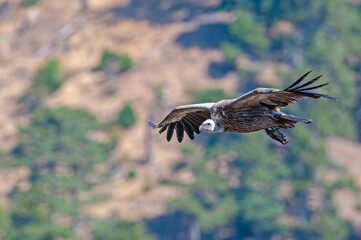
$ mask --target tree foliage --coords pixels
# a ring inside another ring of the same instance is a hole
[[[40,1],[38,0],[23,0],[22,5],[25,6],[31,6],[35,5]]]
[[[108,71],[115,72],[124,72],[130,70],[133,66],[134,64],[132,60],[129,56],[122,54],[115,53],[108,50],[104,50],[99,64],[96,70]]]
[[[231,34],[235,37],[238,42],[242,44],[241,49],[250,49],[253,53],[258,55],[262,55],[266,53],[269,47],[270,43],[264,32],[264,29],[256,22],[254,20],[252,15],[246,12],[240,12],[239,17],[236,21],[231,24],[230,29]]]
[[[42,67],[39,70],[35,77],[35,82],[34,87],[38,91],[39,91],[42,96],[44,96],[51,93],[55,91],[61,86],[64,81],[64,77],[62,72],[61,69],[59,61],[55,60],[50,60]]]
[[[193,98],[194,98],[193,102],[196,103],[197,103],[216,102],[224,99],[231,98],[233,97],[231,96],[224,91],[223,89],[216,88],[210,89],[205,89],[195,92]]]
[[[117,120],[117,124],[124,128],[129,128],[135,124],[136,120],[136,116],[134,111],[133,108],[130,103],[129,103],[125,105],[119,113],[118,116]]]
[[[128,240],[130,239],[135,240],[154,240],[153,236],[147,233],[145,228],[143,224],[139,222],[122,221],[115,219],[106,219],[104,220],[96,220],[95,225],[93,229],[93,240]]]
[[[297,125],[290,133],[290,142],[285,149],[269,141],[264,132],[241,135],[211,136],[202,140],[205,150],[197,153],[186,153],[185,159],[190,162],[196,179],[194,183],[186,186],[187,195],[174,201],[175,206],[195,216],[203,231],[217,231],[217,226],[231,226],[235,229],[249,229],[245,232],[235,232],[235,239],[250,236],[255,239],[269,239],[273,236],[283,235],[296,239],[350,239],[352,232],[350,224],[339,217],[332,201],[332,193],[334,189],[348,188],[358,192],[358,188],[342,170],[334,168],[327,153],[326,138],[334,136],[345,137],[354,140],[360,136],[360,124],[354,118],[360,105],[360,98],[357,94],[356,80],[360,77],[361,65],[360,44],[357,35],[361,30],[358,23],[361,16],[358,10],[359,3],[346,3],[340,0],[322,1],[288,1],[280,0],[264,1],[233,0],[223,2],[222,6],[228,10],[236,10],[240,16],[228,27],[232,37],[221,45],[225,57],[234,63],[239,55],[247,54],[250,60],[254,62],[253,68],[241,67],[239,74],[246,78],[248,83],[252,83],[259,70],[255,69],[255,65],[272,60],[277,64],[287,64],[292,70],[279,76],[288,81],[281,85],[286,86],[310,69],[317,69],[317,73],[322,72],[326,73],[325,79],[332,85],[319,91],[343,99],[339,102],[330,102],[325,99],[316,102],[306,101],[290,106],[286,111],[299,116],[311,116],[316,121],[311,125]],[[323,208],[316,211],[308,207],[307,199],[312,189],[322,189],[324,197],[320,200]],[[342,177],[332,185],[319,178],[319,169],[333,169],[339,172]],[[195,102],[214,101],[212,96],[221,96],[223,93],[205,92],[195,94]],[[285,31],[278,29],[280,22],[289,24],[290,28]],[[241,173],[235,176],[233,180],[239,184],[232,185],[230,179],[232,171]],[[221,162],[226,160],[226,166],[210,167],[215,162]],[[282,194],[284,185],[289,187],[289,195]],[[225,201],[227,207],[218,212]],[[219,168],[229,169],[226,175]],[[223,188],[216,187],[223,183]]]
[[[256,77],[266,62],[273,61],[274,65],[287,66],[288,72],[276,72],[285,82],[279,87],[286,86],[310,69],[317,70],[315,74],[326,73],[325,80],[332,85],[319,91],[342,99],[338,102],[305,100],[286,109],[292,114],[314,118],[314,123],[306,126],[299,124],[289,132],[290,143],[285,147],[273,142],[263,132],[244,134],[203,135],[197,146],[184,148],[182,166],[175,167],[172,171],[189,170],[194,174],[194,181],[188,184],[176,183],[184,187],[184,194],[171,202],[171,206],[189,215],[207,239],[296,239],[346,240],[359,238],[360,234],[351,227],[351,223],[340,218],[333,196],[335,190],[349,189],[357,195],[360,190],[350,175],[330,161],[326,139],[334,136],[357,140],[361,135],[361,99],[358,93],[361,76],[361,22],[360,4],[356,1],[332,0],[327,1],[289,0],[222,0],[222,8],[237,13],[237,19],[229,25],[228,31],[231,36],[219,45],[226,59],[239,67],[236,71],[244,81],[241,85],[243,91],[256,85]],[[130,222],[116,219],[92,220],[81,214],[85,204],[104,197],[98,195],[82,198],[80,194],[92,188],[95,184],[106,181],[106,176],[93,171],[96,164],[107,162],[114,143],[95,142],[91,133],[105,130],[104,126],[86,111],[64,108],[46,108],[33,111],[29,124],[19,129],[18,145],[9,156],[1,155],[2,167],[23,165],[30,169],[29,189],[15,188],[8,196],[11,200],[9,207],[0,211],[0,238],[6,240],[29,239],[79,239],[74,228],[79,221],[89,221],[94,239],[119,239],[150,240],[155,238],[149,235],[141,222]],[[29,94],[41,99],[59,89],[65,78],[59,61],[51,60],[41,67],[34,77],[34,84]],[[134,64],[130,56],[104,50],[96,70],[119,74],[132,69]],[[232,97],[222,89],[214,88],[194,92],[194,102],[213,102]],[[126,104],[114,122],[124,128],[129,128],[135,124],[137,117],[131,104]],[[322,171],[337,171],[338,178],[333,184],[322,179]],[[312,190],[319,194],[320,208],[312,208],[310,202]],[[70,218],[70,224],[62,225],[55,221],[57,213]],[[135,167],[124,174],[130,179],[139,175]],[[244,55],[252,64],[239,66],[238,58]],[[224,237],[224,229],[231,229],[232,236]],[[24,0],[25,5],[34,5],[37,0]],[[148,183],[144,192],[152,187]]]
[[[114,143],[98,143],[90,139],[89,132],[101,130],[102,126],[95,117],[84,111],[61,107],[49,109],[39,109],[33,114],[30,124],[21,128],[19,134],[19,145],[13,153],[13,165],[24,165],[30,168],[31,174],[30,178],[31,188],[25,192],[15,189],[11,196],[12,202],[10,216],[10,228],[21,229],[21,231],[9,231],[8,239],[56,239],[60,238],[71,239],[76,236],[71,228],[60,225],[52,221],[54,214],[62,214],[71,218],[72,222],[76,222],[86,199],[80,198],[80,190],[88,190],[94,183],[98,183],[105,177],[93,174],[94,165],[106,161]],[[90,173],[97,178],[97,181],[88,181]]]

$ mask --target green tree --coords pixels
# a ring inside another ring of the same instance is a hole
[[[252,15],[246,12],[239,12],[239,18],[230,25],[230,32],[241,45],[240,49],[250,49],[254,54],[259,55],[265,55],[270,45],[270,42],[264,32],[264,29],[254,20]]]
[[[39,2],[39,0],[23,0],[22,5],[25,6],[32,6]]]
[[[46,197],[44,197],[44,191],[40,188],[38,184],[33,184],[30,190],[24,193],[15,191],[13,192],[11,208],[7,211],[1,211],[0,216],[0,231],[1,239],[8,240],[18,240],[22,239],[39,240],[57,239],[61,238],[66,239],[74,239],[74,234],[71,228],[57,224],[52,222],[51,218],[51,214],[46,204]]]
[[[128,240],[130,239],[135,240],[154,240],[153,236],[147,233],[144,225],[140,222],[135,222],[125,221],[114,219],[106,219],[104,220],[95,220],[92,234],[93,232],[93,240]]]
[[[130,70],[133,66],[134,64],[132,60],[129,56],[122,54],[115,53],[107,50],[104,50],[102,55],[101,60],[96,70],[108,71],[115,72],[124,72]]]
[[[289,235],[296,239],[328,239],[349,239],[352,230],[347,222],[340,219],[332,201],[332,193],[333,189],[348,188],[355,191],[359,191],[346,172],[333,167],[327,152],[326,138],[332,136],[340,136],[355,140],[360,133],[360,124],[353,118],[359,111],[361,101],[357,91],[355,78],[360,78],[361,69],[360,40],[357,36],[361,33],[359,3],[346,3],[340,0],[322,1],[290,0],[253,1],[246,0],[222,1],[228,10],[235,10],[239,12],[239,18],[229,26],[229,30],[233,38],[221,45],[227,59],[233,61],[238,58],[238,54],[248,53],[250,60],[256,64],[271,60],[281,64],[286,64],[292,68],[288,73],[280,76],[287,81],[283,86],[291,83],[310,68],[325,73],[327,82],[331,82],[331,86],[318,91],[343,99],[339,102],[329,102],[326,98],[316,102],[306,101],[290,106],[286,111],[302,116],[311,116],[316,122],[307,126],[299,124],[290,131],[290,142],[285,149],[270,142],[264,132],[243,135],[213,136],[201,140],[206,152],[194,154],[191,159],[188,152],[185,158],[190,162],[196,178],[195,182],[185,187],[187,195],[174,201],[176,207],[194,215],[200,226],[207,231],[217,231],[217,226],[225,226],[251,230],[254,239],[270,239],[274,234]],[[241,173],[238,177],[239,186],[230,186],[226,176],[215,169],[209,169],[209,163],[225,157],[232,156],[227,162],[228,169],[237,170]],[[323,209],[315,212],[307,208],[307,197],[311,188],[324,189]],[[338,171],[342,177],[331,186],[318,177],[320,169],[331,169]],[[292,29],[286,33],[275,34],[275,24],[279,21],[289,22]],[[217,101],[213,97],[221,94],[207,93],[203,94],[195,93],[195,102]],[[252,83],[255,78],[254,69],[243,66],[238,73],[247,77],[247,83]],[[288,182],[291,194],[287,197],[280,195],[282,182]],[[228,207],[217,212],[225,201]],[[282,220],[285,216],[294,220],[287,222]],[[223,183],[223,188],[217,188]]]
[[[24,193],[18,191],[12,192],[13,208],[13,215],[15,226],[22,229],[18,234],[28,234],[39,237],[36,239],[54,239],[52,234],[66,232],[55,226],[49,219],[57,212],[72,217],[74,224],[81,219],[81,210],[84,203],[88,203],[89,199],[80,198],[80,191],[88,190],[96,183],[105,182],[105,175],[93,173],[95,164],[107,161],[110,151],[113,147],[113,143],[102,143],[96,142],[90,138],[92,132],[101,130],[102,126],[95,117],[82,110],[77,110],[62,107],[53,109],[40,109],[33,114],[30,124],[20,128],[19,137],[19,145],[13,155],[15,165],[24,165],[29,167],[31,171],[31,189]],[[43,222],[47,224],[49,232],[42,231],[40,227]],[[70,233],[65,236],[71,237]]]
[[[176,207],[196,216],[197,221],[203,230],[210,231],[216,227],[223,226],[228,224],[236,219],[247,225],[251,225],[255,235],[265,235],[273,233],[285,234],[288,230],[288,226],[277,220],[281,215],[287,213],[283,200],[278,197],[278,188],[281,181],[290,177],[290,169],[282,164],[280,155],[274,153],[268,148],[266,137],[259,133],[242,136],[236,136],[230,137],[220,136],[207,145],[207,149],[205,153],[199,152],[191,153],[188,161],[193,162],[192,167],[194,173],[197,177],[196,181],[186,187],[187,193],[184,197],[176,199],[173,203]],[[228,171],[225,175],[215,169],[209,169],[209,160],[216,164],[221,164],[225,155],[233,156],[222,166]]]
[[[134,111],[131,105],[129,103],[127,104],[126,104],[120,112],[119,112],[117,120],[117,124],[124,128],[129,128],[135,124],[136,120],[136,116]]]
[[[39,70],[35,77],[35,81],[34,88],[43,96],[44,96],[51,93],[55,91],[61,86],[64,81],[64,78],[59,61],[55,60],[50,60],[42,67]]]
[[[65,80],[65,78],[61,68],[60,62],[57,60],[50,60],[41,67],[36,74],[34,78],[34,83],[29,89],[27,93],[22,97],[20,101],[26,105],[29,109],[31,111],[41,106],[43,101],[43,98],[54,92],[59,89]]]
[[[195,92],[193,96],[193,102],[196,103],[215,102],[217,102],[221,100],[226,99],[232,98],[232,96],[227,93],[222,89],[216,88],[211,88],[209,89],[205,89]]]
[[[235,198],[232,194],[226,180],[222,178],[214,171],[207,169],[207,158],[199,153],[195,153],[190,155],[187,154],[188,161],[194,162],[192,168],[194,172],[198,177],[196,181],[186,187],[187,191],[183,197],[177,198],[172,202],[173,206],[187,213],[195,215],[198,223],[202,230],[209,231],[216,227],[224,225],[233,217],[236,215],[238,208]]]

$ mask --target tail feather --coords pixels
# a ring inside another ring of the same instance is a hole
[[[281,117],[284,119],[292,121],[301,122],[308,124],[312,122],[313,121],[312,119],[308,119],[297,117],[293,115],[287,114],[285,114]]]
[[[275,111],[275,109],[273,112],[277,118],[278,118],[291,121],[294,122],[302,122],[308,124],[312,122],[314,120],[310,119],[307,119],[299,117],[293,116],[295,115],[287,114],[279,111]]]

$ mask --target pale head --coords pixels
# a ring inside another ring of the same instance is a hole
[[[199,128],[200,131],[210,132],[211,133],[220,132],[224,132],[224,128],[218,125],[211,119],[208,119],[202,123]]]

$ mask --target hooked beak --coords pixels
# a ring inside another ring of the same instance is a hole
[[[204,130],[204,128],[203,123],[201,126],[200,124],[199,130],[200,132]]]

